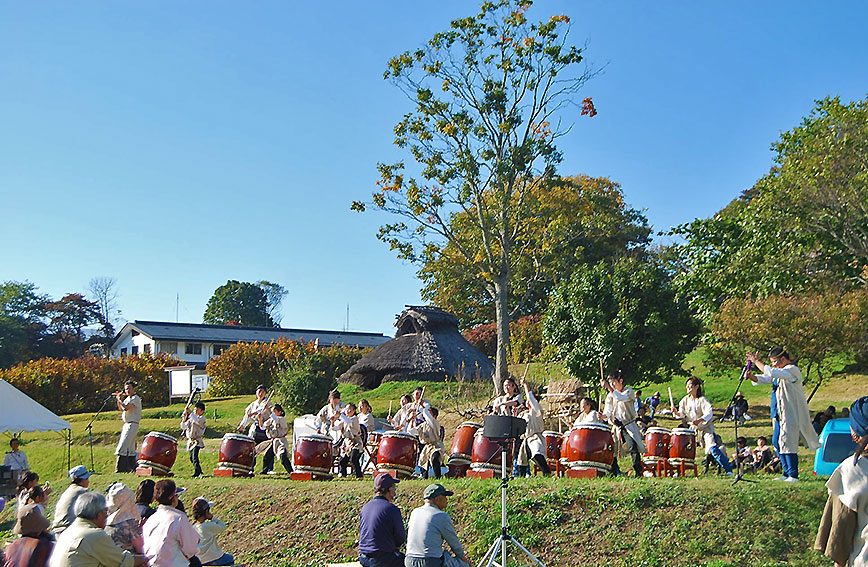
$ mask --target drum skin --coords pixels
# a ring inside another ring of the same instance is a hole
[[[597,424],[580,424],[575,426],[565,438],[564,443],[566,450],[566,458],[570,467],[575,469],[588,468],[594,468],[609,471],[614,461],[614,440],[610,429],[607,425]]]
[[[449,461],[467,463],[471,462],[472,456],[472,451],[475,432],[483,426],[475,422],[463,422],[458,428],[453,439],[449,455]]]
[[[669,429],[658,427],[650,427],[646,430],[645,439],[645,447],[646,445],[645,457],[652,457],[666,460],[670,455],[670,441],[671,433]]]
[[[384,470],[393,469],[407,476],[412,475],[416,465],[417,443],[416,437],[410,434],[396,431],[388,431],[381,437],[377,455],[377,470]]]
[[[244,435],[232,434],[225,434],[220,445],[218,460],[218,466],[225,466],[229,468],[236,468],[242,470],[252,471],[254,462],[255,450],[255,443],[253,438]]]
[[[499,472],[501,468],[501,448],[499,444],[484,437],[482,428],[475,433],[472,449],[471,469],[476,471],[485,470],[495,470]],[[507,446],[507,459],[508,467],[513,462],[513,443],[511,440]]]
[[[325,475],[330,473],[333,460],[333,444],[330,437],[318,435],[309,435],[295,438],[293,457],[294,469],[299,472],[308,472]]]
[[[681,459],[691,461],[695,459],[696,455],[696,438],[693,430],[685,428],[676,428],[671,431],[670,441],[671,445],[669,457],[675,459]]]
[[[139,457],[139,462],[141,465],[148,466],[159,469],[163,469],[162,472],[168,473],[171,469],[177,457],[177,440],[173,437],[157,432],[150,432],[144,438],[141,447]]]

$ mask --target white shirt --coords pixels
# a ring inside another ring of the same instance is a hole
[[[6,452],[4,462],[4,466],[9,466],[12,470],[16,470],[20,471],[29,470],[29,465],[26,454],[20,450]]]
[[[199,547],[199,536],[184,513],[171,506],[160,505],[154,514],[147,519],[142,529],[144,541],[144,554],[148,557],[150,567],[189,567],[189,558],[197,554]]]
[[[193,524],[194,528],[199,535],[199,543],[197,556],[203,564],[219,559],[224,553],[220,548],[217,542],[217,536],[227,529],[227,525],[222,521],[216,518],[200,523]]]

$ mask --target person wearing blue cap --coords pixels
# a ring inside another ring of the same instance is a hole
[[[850,424],[852,436],[857,445],[853,458],[846,458],[836,469],[827,482],[828,497],[815,541],[814,548],[835,562],[836,567],[865,567],[868,563],[868,450],[868,396],[855,400],[850,409]]]
[[[409,520],[405,567],[468,567],[469,561],[458,539],[451,517],[445,510],[448,504],[448,497],[454,494],[441,484],[430,484],[424,491],[425,504],[413,510]],[[454,555],[443,549],[444,542],[449,545]]]
[[[374,480],[375,497],[364,505],[360,513],[359,562],[363,567],[400,567],[404,565],[404,554],[398,550],[406,542],[406,534],[400,509],[394,503],[397,492],[396,486],[400,481],[388,474],[379,474]]]
[[[773,347],[769,354],[771,364],[766,364],[760,361],[756,353],[747,353],[747,358],[763,373],[758,376],[749,371],[745,375],[754,384],[772,384],[772,392],[770,405],[773,428],[773,444],[781,460],[784,475],[778,479],[790,482],[798,482],[798,448],[800,437],[804,439],[806,446],[813,451],[820,447],[819,440],[812,424],[803,385],[803,379],[800,369],[793,363],[789,353],[781,347]]]
[[[61,495],[56,505],[52,527],[52,531],[56,534],[63,532],[68,526],[72,524],[76,517],[74,511],[75,502],[80,495],[88,491],[89,479],[92,473],[83,465],[79,465],[67,471],[71,482],[69,486]]]

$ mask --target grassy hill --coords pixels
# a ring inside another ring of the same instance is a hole
[[[609,479],[579,480],[539,477],[510,481],[509,503],[512,533],[548,565],[677,566],[811,566],[831,564],[810,549],[825,499],[824,481],[811,475],[812,455],[803,448],[799,456],[803,481],[796,485],[773,482],[769,476],[758,475],[759,483],[731,485],[728,479],[711,474],[682,479]],[[323,483],[292,482],[284,475],[249,479],[191,478],[192,468],[182,450],[173,469],[179,484],[188,488],[188,500],[200,494],[216,502],[215,514],[229,522],[230,528],[221,539],[223,547],[249,566],[312,566],[355,557],[359,510],[372,494],[371,480],[338,479]],[[456,492],[449,509],[472,558],[478,561],[499,532],[499,480],[447,479],[446,484]],[[56,488],[47,507],[51,510],[65,485],[66,455],[62,438],[56,433],[25,434],[26,450],[33,467]],[[137,477],[110,473],[114,468],[113,450],[120,430],[117,411],[100,416],[93,425],[94,490],[103,490],[117,479],[135,486]],[[221,435],[234,429],[250,397],[207,400],[208,427],[202,461],[206,472],[215,467]],[[490,394],[488,384],[471,386],[458,393],[454,384],[426,384],[425,396],[443,408],[448,445],[456,426],[464,419],[451,410],[464,403]],[[815,396],[811,410],[819,410],[831,403],[839,407],[868,391],[868,376],[835,375]],[[368,392],[349,385],[340,387],[346,400],[369,399],[378,416],[386,416],[391,399],[396,410],[398,396],[413,388],[415,383],[390,383]],[[754,419],[738,432],[751,438],[769,433],[767,388],[742,388],[750,401]],[[176,436],[182,404],[145,409],[140,432],[159,431]],[[65,416],[73,425],[72,464],[91,464],[86,427],[93,414]],[[706,391],[719,413],[733,392],[739,375],[736,368],[732,377],[708,378]],[[428,481],[412,480],[400,484],[398,502],[405,514],[421,503],[421,492]],[[538,383],[560,375],[553,365],[532,365],[527,378]],[[677,378],[668,383],[644,388],[646,395],[671,386],[677,399],[683,395],[683,379]],[[9,538],[12,523],[8,509],[0,518],[0,537]],[[731,422],[717,425],[731,452],[734,434]],[[706,376],[697,358],[687,364],[699,376]],[[676,422],[662,417],[661,426],[672,427]],[[512,369],[520,375],[525,367]]]

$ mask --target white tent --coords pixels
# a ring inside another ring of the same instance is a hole
[[[71,430],[71,424],[62,419],[4,380],[0,379],[0,432],[13,432],[54,431]]]

